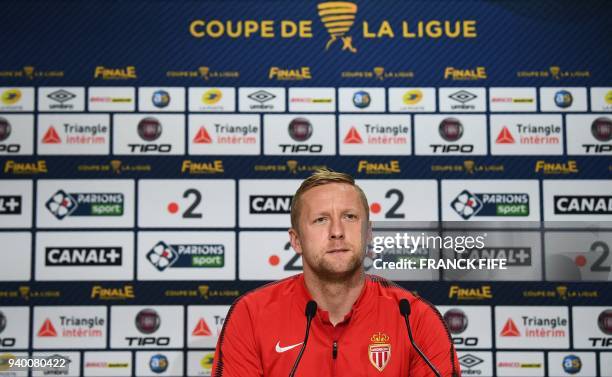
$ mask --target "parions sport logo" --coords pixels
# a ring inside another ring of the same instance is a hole
[[[530,201],[529,194],[525,193],[472,193],[467,190],[463,190],[451,203],[451,208],[460,216],[465,220],[475,217],[525,217],[529,216],[530,210]]]
[[[45,206],[58,220],[62,220],[66,217],[70,216],[83,217],[111,216],[123,216],[125,200],[123,193],[67,193],[62,190],[58,190],[52,197],[47,200]]]
[[[163,241],[159,241],[146,255],[147,260],[159,271],[162,272],[169,268],[221,268],[225,266],[225,256],[226,250],[224,244],[168,244]]]

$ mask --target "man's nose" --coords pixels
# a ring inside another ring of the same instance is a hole
[[[342,222],[338,219],[339,220],[332,220],[330,226],[330,238],[333,239],[344,239],[344,230]]]

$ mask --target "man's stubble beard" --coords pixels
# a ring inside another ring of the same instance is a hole
[[[362,273],[365,271],[363,264],[365,257],[365,252],[357,254],[352,254],[350,259],[347,263],[345,268],[340,271],[336,269],[332,262],[328,261],[325,257],[325,255],[317,261],[313,261],[312,264],[308,257],[303,256],[304,261],[303,262],[305,266],[307,265],[314,275],[316,275],[319,280],[332,283],[342,282],[346,281],[358,273]]]

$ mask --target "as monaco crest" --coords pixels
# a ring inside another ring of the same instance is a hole
[[[390,359],[391,355],[391,346],[389,343],[390,337],[383,333],[379,332],[370,337],[371,344],[369,346],[369,359],[371,363],[378,371],[382,372],[388,363]]]

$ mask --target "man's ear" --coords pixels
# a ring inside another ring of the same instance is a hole
[[[290,228],[288,231],[292,248],[296,251],[297,254],[301,255],[302,253],[302,249],[298,233],[294,228]]]
[[[372,222],[370,221],[368,221],[366,233],[366,245],[370,245],[372,242],[373,233],[372,232]]]

